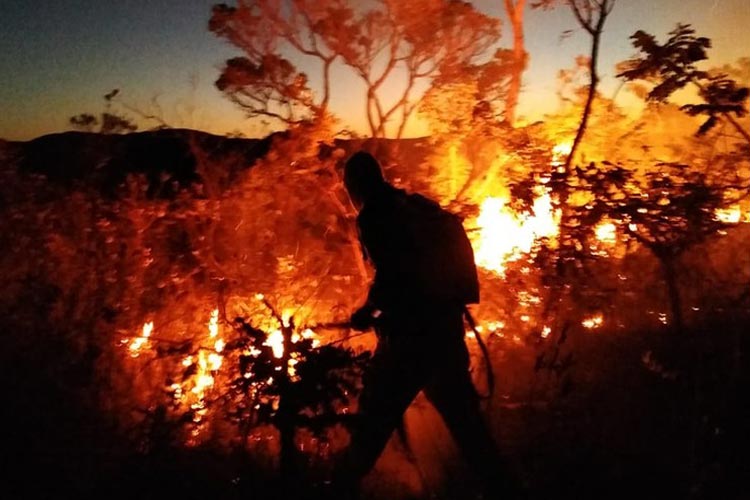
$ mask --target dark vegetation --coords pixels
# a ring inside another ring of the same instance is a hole
[[[465,216],[471,233],[483,199],[510,191],[516,214],[529,210],[543,189],[560,219],[557,238],[542,238],[501,273],[481,269],[482,303],[474,310],[486,337],[499,388],[483,409],[513,472],[533,498],[748,498],[748,353],[750,309],[750,226],[741,222],[750,189],[747,89],[736,83],[749,62],[715,71],[700,70],[711,43],[680,24],[663,43],[641,31],[632,36],[638,54],[618,68],[631,90],[645,99],[642,115],[632,119],[598,91],[597,51],[612,0],[540,1],[538,7],[568,6],[591,41],[591,53],[560,75],[562,109],[538,124],[516,126],[516,104],[526,57],[523,39],[523,0],[505,1],[514,33],[513,49],[481,57],[499,36],[498,23],[460,2],[382,2],[374,11],[356,12],[343,0],[322,8],[301,0],[280,12],[275,2],[258,2],[254,11],[216,5],[208,28],[243,51],[225,64],[216,86],[252,116],[283,124],[286,130],[261,139],[238,139],[166,127],[133,134],[133,121],[112,107],[118,92],[107,93],[104,112],[73,116],[72,126],[100,132],[68,132],[0,146],[0,329],[3,333],[0,366],[4,367],[5,493],[9,498],[83,497],[136,498],[285,498],[316,491],[344,446],[371,337],[342,338],[350,333],[341,323],[361,300],[369,276],[353,228],[354,213],[341,188],[341,164],[350,153],[363,147],[377,156],[396,185],[426,193]],[[366,498],[471,498],[475,486],[433,411],[419,397],[366,486]],[[329,69],[337,59],[364,80],[371,139],[342,138],[330,112]],[[320,63],[323,92],[317,96],[293,63],[272,49],[280,42]],[[402,61],[408,61],[409,85],[391,108],[382,101],[381,85]],[[400,139],[409,115],[419,112],[429,120],[434,133],[425,139]],[[675,91],[691,86],[698,90],[691,104],[672,104]],[[608,244],[595,235],[601,223],[611,223],[617,238]],[[391,50],[384,70],[377,61],[375,48]],[[431,84],[423,96],[410,94],[419,79]],[[482,385],[482,361],[474,358],[475,380]],[[718,213],[737,207],[738,219],[717,218]],[[598,329],[584,326],[594,314],[604,318]],[[554,147],[572,139],[570,152],[561,156]],[[445,20],[437,31],[425,9]],[[268,335],[275,335],[284,353],[275,352]],[[456,57],[441,50],[450,41]]]
[[[206,158],[212,158],[220,178],[263,167],[257,152],[270,141],[224,140],[191,132],[163,131],[118,137],[72,134],[97,161],[92,165],[71,154],[77,167],[68,178],[54,177],[59,168],[40,178],[43,157],[65,166],[66,158],[54,145],[58,141],[72,149],[67,134],[6,146],[16,159],[5,164],[6,186],[3,194],[6,284],[3,290],[3,365],[8,368],[6,428],[11,430],[5,452],[14,478],[9,484],[14,497],[93,494],[120,497],[271,497],[287,492],[284,481],[276,482],[276,444],[259,435],[251,454],[217,434],[195,447],[182,444],[193,415],[140,401],[170,401],[157,394],[167,385],[151,380],[158,391],[145,399],[131,391],[147,391],[140,376],[127,372],[127,348],[116,344],[123,325],[136,332],[149,311],[171,306],[186,324],[203,322],[188,310],[207,302],[221,305],[214,263],[202,253],[202,230],[185,228],[188,223],[178,212],[196,209],[180,194],[191,189],[200,194]],[[576,290],[578,305],[606,312],[609,326],[592,333],[570,323],[545,340],[534,330],[518,330],[520,342],[489,338],[500,391],[485,410],[514,470],[535,498],[564,496],[629,498],[635,495],[712,498],[743,498],[747,466],[741,455],[748,445],[747,411],[743,402],[748,386],[746,363],[748,306],[745,276],[711,275],[727,288],[701,291],[709,282],[681,271],[678,284],[685,292],[686,326],[677,334],[642,313],[666,309],[648,303],[661,274],[642,250],[620,260],[615,269],[588,269],[598,280]],[[432,490],[452,498],[464,498],[465,491],[443,478],[456,474],[472,477],[442,442],[450,442],[430,410],[419,403],[407,417],[407,433],[414,462],[394,445],[379,468],[384,485],[370,487],[374,493],[395,498]],[[127,165],[116,154],[117,143],[150,144],[148,151],[174,152],[171,171],[148,171],[136,163],[127,179],[141,187],[127,193],[114,191],[106,174],[107,165]],[[108,255],[108,227],[89,220],[91,209],[125,227],[152,210],[157,221],[174,220],[160,228],[149,221],[144,235],[122,226],[115,233],[129,245],[148,241],[155,263],[140,277],[136,265],[143,249],[123,249]],[[683,259],[683,269],[699,268],[704,254],[724,268],[733,255],[744,260],[745,226]],[[312,479],[323,477],[343,439],[335,433],[330,444],[294,461]],[[484,297],[491,303],[524,285],[511,268],[505,281],[485,274]],[[404,142],[397,153],[414,161],[430,149],[425,144]],[[224,282],[225,295],[251,293],[243,284]],[[216,149],[191,157],[197,136]],[[620,272],[627,277],[614,291],[608,281]],[[177,183],[173,191],[153,190],[153,183]],[[150,363],[176,355],[167,345]],[[135,197],[141,211],[128,212],[127,197]],[[158,284],[178,273],[188,281]],[[75,246],[68,255],[60,238],[69,238]],[[166,374],[143,365],[147,377]],[[346,242],[331,251],[346,256]],[[97,200],[95,207],[80,199],[88,195]],[[151,230],[167,241],[150,240]],[[265,271],[278,276],[281,270],[270,267]],[[264,420],[273,426],[273,410]],[[734,263],[746,272],[746,261]],[[349,150],[359,145],[339,142]],[[698,303],[700,313],[686,307]],[[241,375],[240,364],[230,371]],[[184,334],[173,339],[189,341]]]

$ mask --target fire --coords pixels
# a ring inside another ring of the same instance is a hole
[[[584,328],[591,329],[597,329],[603,325],[604,319],[601,313],[593,316],[586,318],[581,323]]]
[[[598,225],[595,229],[595,233],[597,240],[604,243],[613,244],[617,242],[617,236],[616,225],[610,222],[605,222]]]
[[[556,236],[559,232],[559,213],[553,210],[550,195],[544,192],[534,200],[532,213],[517,213],[507,206],[508,199],[499,197],[488,197],[482,204],[476,223],[480,229],[479,234],[472,239],[477,265],[503,275],[506,263],[520,258],[522,254],[531,252],[534,244],[539,238]]]
[[[728,208],[716,210],[715,217],[718,221],[729,224],[750,223],[750,211],[744,213],[739,205],[735,205]]]
[[[271,331],[263,345],[271,347],[273,351],[274,356],[278,359],[283,358],[284,348],[283,343],[284,339],[282,331],[278,329]]]
[[[148,322],[143,324],[141,336],[135,338],[130,342],[129,346],[129,350],[132,357],[138,357],[140,353],[142,347],[147,343],[149,338],[153,332],[154,326],[154,322]]]
[[[206,396],[215,383],[215,375],[222,366],[223,358],[221,354],[225,345],[224,340],[220,338],[219,313],[218,309],[214,309],[211,313],[207,324],[209,341],[213,341],[213,347],[200,349],[196,361],[193,356],[186,357],[181,364],[186,367],[196,365],[196,372],[192,379],[193,386],[187,395],[177,383],[173,385],[175,399],[181,403],[188,404],[194,412],[193,420],[196,424],[201,422],[207,413]],[[200,431],[196,429],[193,436],[196,437]]]
[[[558,171],[560,171],[565,162],[565,158],[571,153],[573,144],[572,141],[567,141],[556,144],[552,149],[552,160],[551,165],[558,168]]]

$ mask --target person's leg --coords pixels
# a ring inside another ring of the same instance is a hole
[[[363,381],[363,390],[359,400],[358,420],[352,431],[350,445],[341,460],[333,479],[339,488],[348,489],[356,489],[360,481],[372,468],[385,447],[390,437],[401,421],[404,413],[424,384],[424,371],[419,368],[421,363],[413,358],[415,354],[407,347],[396,347],[392,346],[378,347],[373,359],[372,364]]]
[[[440,363],[440,368],[425,389],[425,394],[441,415],[467,462],[482,482],[487,495],[492,498],[514,498],[518,493],[516,486],[503,462],[494,439],[481,414],[479,399],[469,373],[469,356],[462,339],[453,346],[447,346],[442,355],[437,356],[436,362]]]

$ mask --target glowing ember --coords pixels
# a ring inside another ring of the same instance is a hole
[[[507,207],[507,199],[496,197],[489,197],[482,204],[476,223],[480,228],[478,236],[474,236],[472,243],[474,248],[476,261],[479,266],[502,275],[505,270],[505,264],[510,261],[517,260],[523,254],[531,251],[535,242],[541,237],[552,237],[558,234],[559,215],[553,211],[550,196],[545,193],[535,199],[531,214],[520,214]]]
[[[741,222],[746,223],[750,222],[750,212],[743,213],[739,205],[736,205],[729,208],[716,210],[715,215],[716,220],[728,224],[736,224]]]
[[[284,350],[283,343],[284,339],[281,330],[276,329],[272,331],[268,336],[264,344],[265,345],[271,347],[273,351],[274,357],[279,358],[283,357]]]
[[[548,338],[550,333],[551,333],[551,328],[548,326],[546,326],[542,329],[541,333],[541,337],[544,339]]]
[[[141,348],[146,344],[153,331],[154,327],[154,322],[148,322],[143,325],[142,330],[141,336],[136,338],[132,340],[129,346],[129,349],[132,357],[138,357],[140,353]]]
[[[208,412],[206,404],[206,395],[215,384],[214,376],[222,366],[223,358],[221,354],[225,345],[224,339],[219,338],[220,330],[218,308],[211,311],[207,325],[209,341],[213,341],[213,348],[204,347],[199,351],[197,356],[186,356],[182,361],[182,366],[187,368],[193,366],[197,367],[194,375],[182,384],[172,384],[173,395],[174,399],[182,404],[188,405],[193,412],[193,422],[197,424],[201,423]],[[192,438],[198,438],[201,429],[197,428],[192,431]],[[187,444],[197,444],[193,440]]]
[[[214,338],[217,337],[219,328],[218,321],[218,316],[219,312],[218,309],[214,309],[211,314],[208,325],[209,333],[210,338]]]
[[[591,329],[595,329],[601,327],[603,323],[603,317],[600,313],[596,315],[585,319],[581,323],[584,328]]]
[[[616,225],[610,222],[605,222],[598,225],[595,229],[595,234],[598,241],[605,243],[612,244],[616,243],[617,238]]]

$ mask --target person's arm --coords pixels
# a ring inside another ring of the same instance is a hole
[[[400,282],[399,271],[399,243],[395,235],[394,223],[388,219],[387,214],[381,213],[374,214],[370,212],[364,214],[359,223],[361,241],[375,269],[375,275],[368,294],[368,303],[375,309],[387,309],[387,304],[391,302]]]
[[[352,315],[351,322],[353,327],[359,329],[365,329],[372,326],[374,319],[384,308],[393,292],[393,288],[396,284],[396,278],[393,271],[394,252],[395,246],[393,240],[392,230],[381,214],[374,214],[368,211],[363,211],[357,221],[360,241],[364,252],[371,262],[375,269],[375,274],[365,303]]]

